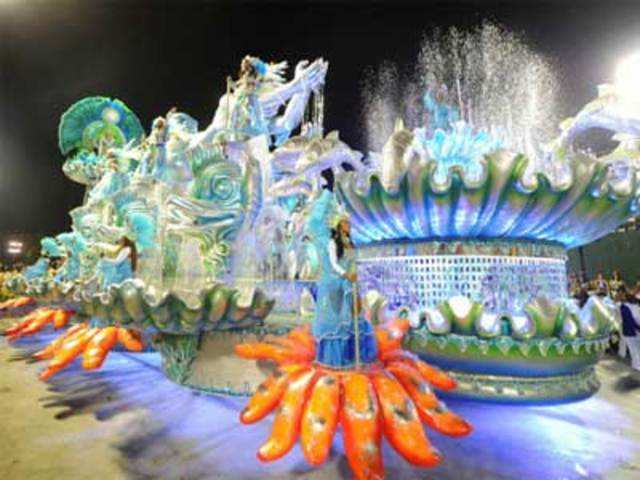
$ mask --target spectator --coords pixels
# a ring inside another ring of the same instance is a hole
[[[640,303],[640,280],[637,280],[634,288],[632,293],[638,303]]]
[[[621,298],[620,311],[622,319],[622,328],[621,345],[624,341],[625,345],[620,347],[620,352],[622,356],[626,355],[626,351],[628,348],[631,358],[631,365],[633,369],[640,370],[640,309],[635,301],[635,298],[627,293],[626,290],[622,289],[620,295]]]
[[[627,288],[622,280],[620,272],[618,270],[614,270],[612,278],[608,283],[609,292],[617,292],[622,288]]]
[[[596,278],[592,282],[591,289],[596,295],[601,296],[605,296],[609,295],[609,287],[608,283],[605,279],[601,271],[597,273]]]

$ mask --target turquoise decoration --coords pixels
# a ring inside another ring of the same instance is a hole
[[[267,64],[258,58],[253,57],[252,59],[251,57],[251,63],[258,73],[258,74],[263,76],[267,74],[268,70],[268,68]]]
[[[65,251],[65,261],[55,278],[56,283],[61,283],[72,282],[80,276],[81,272],[81,255],[85,252],[87,247],[84,239],[78,232],[60,233],[56,238],[59,244],[63,246]]]
[[[425,129],[417,129],[416,134],[416,140],[426,149],[428,156],[436,161],[436,169],[433,174],[438,183],[445,183],[448,172],[454,168],[459,168],[465,174],[468,179],[481,178],[484,172],[482,163],[485,155],[498,150],[501,146],[501,141],[482,131],[476,133],[470,126],[463,123],[457,123],[447,130],[437,129],[431,138],[427,138]]]
[[[134,240],[137,248],[140,252],[155,246],[156,228],[155,222],[151,216],[145,213],[137,212],[127,214],[126,219],[132,240]]]
[[[24,279],[28,281],[32,281],[43,278],[47,273],[49,266],[49,262],[47,258],[42,258],[42,257],[37,260],[35,264],[25,268],[23,275]]]
[[[41,251],[42,255],[50,257],[61,257],[62,253],[55,238],[50,237],[45,237],[40,240],[41,246]]]
[[[103,140],[109,140],[115,146],[121,146],[129,142],[138,143],[144,135],[144,131],[138,119],[132,111],[120,100],[103,97],[88,97],[74,104],[62,115],[58,132],[60,150],[64,156],[76,150],[86,150],[90,151],[97,147],[99,142]]]
[[[338,181],[338,195],[352,218],[353,239],[358,246],[376,243],[442,239],[499,239],[540,240],[559,243],[567,248],[573,248],[598,239],[625,221],[637,211],[635,192],[637,188],[636,177],[629,172],[624,182],[612,183],[606,173],[609,168],[590,157],[579,154],[571,166],[571,180],[561,183],[542,172],[529,178],[525,174],[530,162],[526,157],[499,150],[488,154],[480,164],[481,175],[471,175],[459,166],[452,166],[444,179],[436,174],[437,161],[430,160],[402,177],[400,193],[394,194],[384,189],[377,173],[369,174],[365,188],[360,187],[355,173],[347,173]]]
[[[431,93],[428,91],[424,93],[422,100],[423,105],[430,118],[430,127],[435,130],[448,131],[452,125],[460,120],[460,114],[458,109],[445,103],[436,101]]]

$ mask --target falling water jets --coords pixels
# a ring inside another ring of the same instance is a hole
[[[437,31],[425,37],[413,67],[405,74],[393,63],[385,62],[376,70],[368,71],[363,90],[364,116],[367,144],[370,151],[378,151],[392,132],[395,119],[401,117],[409,129],[427,125],[428,115],[422,103],[422,98],[426,92],[439,101],[455,106],[460,111],[460,118],[477,129],[484,130],[500,138],[503,145],[512,150],[525,153],[531,158],[539,157],[541,147],[557,133],[557,126],[560,116],[558,100],[559,82],[550,61],[530,48],[519,35],[492,23],[484,23],[469,32],[452,28],[444,33]]]

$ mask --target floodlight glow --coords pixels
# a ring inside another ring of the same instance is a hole
[[[629,100],[640,103],[640,90],[638,86],[640,83],[640,53],[636,53],[625,58],[618,64],[615,74],[615,85],[620,95]]]

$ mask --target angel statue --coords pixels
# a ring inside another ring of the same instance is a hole
[[[376,344],[372,325],[359,316],[359,308],[355,286],[357,280],[354,251],[350,236],[350,225],[348,217],[339,208],[332,193],[325,189],[312,206],[307,225],[307,232],[315,246],[320,258],[320,278],[317,285],[316,315],[313,325],[313,334],[317,342],[316,362],[335,368],[353,367],[357,360],[367,364],[376,360]]]
[[[252,137],[263,135],[274,138],[274,144],[278,146],[288,139],[292,131],[301,123],[311,92],[316,91],[324,84],[328,63],[320,58],[311,63],[305,60],[296,65],[293,81],[285,82],[284,77],[287,67],[287,62],[268,64],[256,57],[246,56],[241,63],[238,80],[229,84],[228,92],[222,96],[211,124],[199,137],[199,141],[210,141],[220,133],[225,134],[232,140],[246,140]],[[285,107],[284,114],[277,115],[281,107]]]

